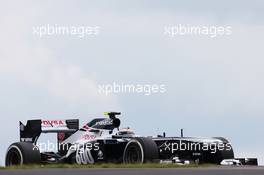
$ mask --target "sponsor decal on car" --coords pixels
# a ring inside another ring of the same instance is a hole
[[[58,139],[61,143],[65,138],[65,133],[64,132],[60,132],[59,134],[58,132]]]
[[[113,124],[113,120],[101,120],[103,121],[96,122],[95,126],[96,125],[104,125],[102,126],[107,125],[112,125]]]
[[[82,136],[82,139],[87,140],[93,140],[97,137],[95,135],[87,134],[86,134]]]
[[[65,126],[66,124],[64,120],[42,120],[41,123],[41,125],[46,127],[49,126],[55,127],[58,126]]]
[[[95,163],[94,157],[93,157],[91,153],[92,149],[94,151],[98,151],[99,149],[99,143],[88,143],[85,145],[77,145],[76,156],[76,163],[79,164],[91,164]],[[98,153],[102,155],[99,156],[103,156],[103,153]]]
[[[77,150],[76,153],[76,163],[79,164],[92,164],[94,163],[94,159],[91,153],[90,149],[85,149],[81,150]]]

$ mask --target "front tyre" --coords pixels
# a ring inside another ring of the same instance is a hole
[[[141,137],[139,138],[134,138],[128,142],[124,150],[123,157],[123,163],[129,164],[132,163],[141,163],[152,162],[158,160],[159,155],[158,153],[158,149],[156,143],[150,138],[145,138]]]
[[[31,143],[29,142],[18,142],[10,145],[8,149],[6,154],[5,165],[8,166],[16,165],[31,164],[36,164],[40,163],[41,159],[41,156],[38,148]]]

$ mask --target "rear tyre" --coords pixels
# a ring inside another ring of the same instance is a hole
[[[6,166],[18,165],[29,164],[36,164],[40,163],[41,159],[41,156],[38,148],[31,143],[29,142],[18,142],[10,145],[7,151],[6,156],[5,162]]]
[[[123,163],[129,164],[130,163],[140,163],[153,162],[158,160],[159,156],[158,149],[156,143],[150,138],[134,138],[128,142],[124,150],[123,157]]]

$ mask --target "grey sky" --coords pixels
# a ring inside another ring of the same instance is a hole
[[[130,1],[81,1],[77,2],[51,1],[40,2],[30,1],[1,2],[0,7],[0,105],[1,123],[0,134],[2,141],[0,147],[0,164],[4,164],[4,154],[9,144],[18,140],[18,121],[34,118],[80,118],[84,123],[94,116],[101,115],[104,111],[119,110],[123,113],[124,126],[130,126],[143,135],[157,134],[157,132],[167,131],[169,135],[178,135],[180,128],[184,128],[187,136],[224,136],[231,141],[238,156],[251,156],[259,158],[264,165],[264,153],[262,149],[264,145],[262,138],[264,117],[264,91],[263,49],[264,33],[264,1],[183,1]],[[213,38],[203,36],[182,36],[171,38],[164,36],[164,26],[179,24],[204,25],[227,25],[232,27],[232,35]],[[32,34],[32,27],[46,24],[100,26],[100,34],[95,37],[82,39],[71,36],[49,36],[40,38]],[[148,96],[137,94],[121,94],[106,96],[98,93],[97,86],[103,83],[110,83],[115,82],[124,83],[135,83],[166,84],[167,93],[159,94]]]

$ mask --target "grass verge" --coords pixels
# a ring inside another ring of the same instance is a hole
[[[187,168],[206,167],[215,166],[217,165],[208,164],[196,165],[198,164],[181,165],[170,163],[165,163],[161,164],[159,163],[155,163],[135,164],[118,164],[108,163],[104,163],[102,164],[90,164],[86,165],[70,164],[55,164],[35,165],[28,165],[18,166],[4,167],[0,167],[0,169],[4,170],[15,169],[33,169],[52,168]]]

